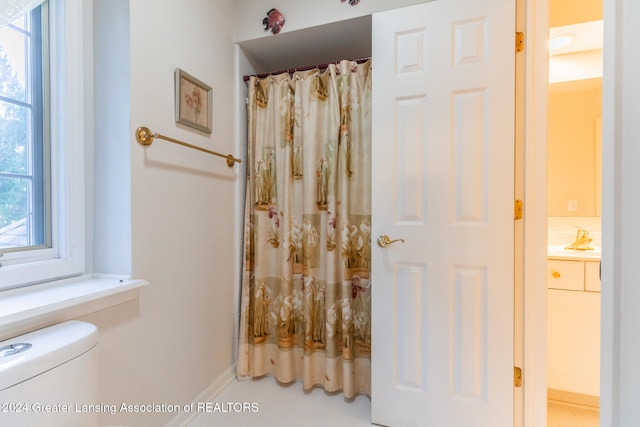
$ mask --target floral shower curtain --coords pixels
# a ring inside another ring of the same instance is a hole
[[[346,397],[370,393],[371,313],[370,271],[371,103],[371,63],[342,62],[330,65],[323,73],[316,69],[272,76],[262,79],[252,77],[249,82],[248,115],[248,179],[245,215],[245,251],[241,303],[240,337],[237,370],[239,378],[273,375],[280,383],[301,380],[305,389],[319,385],[332,392],[342,390]]]

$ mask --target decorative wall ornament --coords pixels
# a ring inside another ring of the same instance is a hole
[[[274,34],[278,34],[285,23],[285,18],[277,9],[273,8],[267,12],[267,17],[263,19],[263,25],[265,25],[265,31],[271,28],[271,32]]]
[[[355,5],[359,4],[360,0],[348,0],[349,1],[348,2],[351,6],[355,6]],[[343,3],[347,0],[339,0]]]

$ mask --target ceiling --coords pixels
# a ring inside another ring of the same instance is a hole
[[[568,35],[574,38],[573,42],[566,47],[550,52],[550,55],[556,55],[596,50],[602,49],[603,43],[603,20],[587,22],[577,24],[573,24],[559,27],[551,28],[549,34],[549,39],[561,36]]]
[[[551,28],[549,32],[549,39],[562,36],[569,36],[574,40],[568,46],[549,52],[549,83],[555,83],[602,78],[603,20],[593,21]]]

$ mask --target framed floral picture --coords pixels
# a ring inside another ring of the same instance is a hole
[[[212,133],[212,113],[211,109],[212,101],[212,88],[189,74],[178,68],[175,70],[175,121],[207,133]]]

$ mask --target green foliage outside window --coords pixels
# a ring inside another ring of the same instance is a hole
[[[27,107],[6,102],[0,98],[0,174],[28,174],[27,131]],[[0,229],[25,218],[28,209],[27,202],[26,179],[5,177],[0,178]],[[14,72],[1,45],[0,46],[0,96],[9,99],[25,102],[25,89]]]

